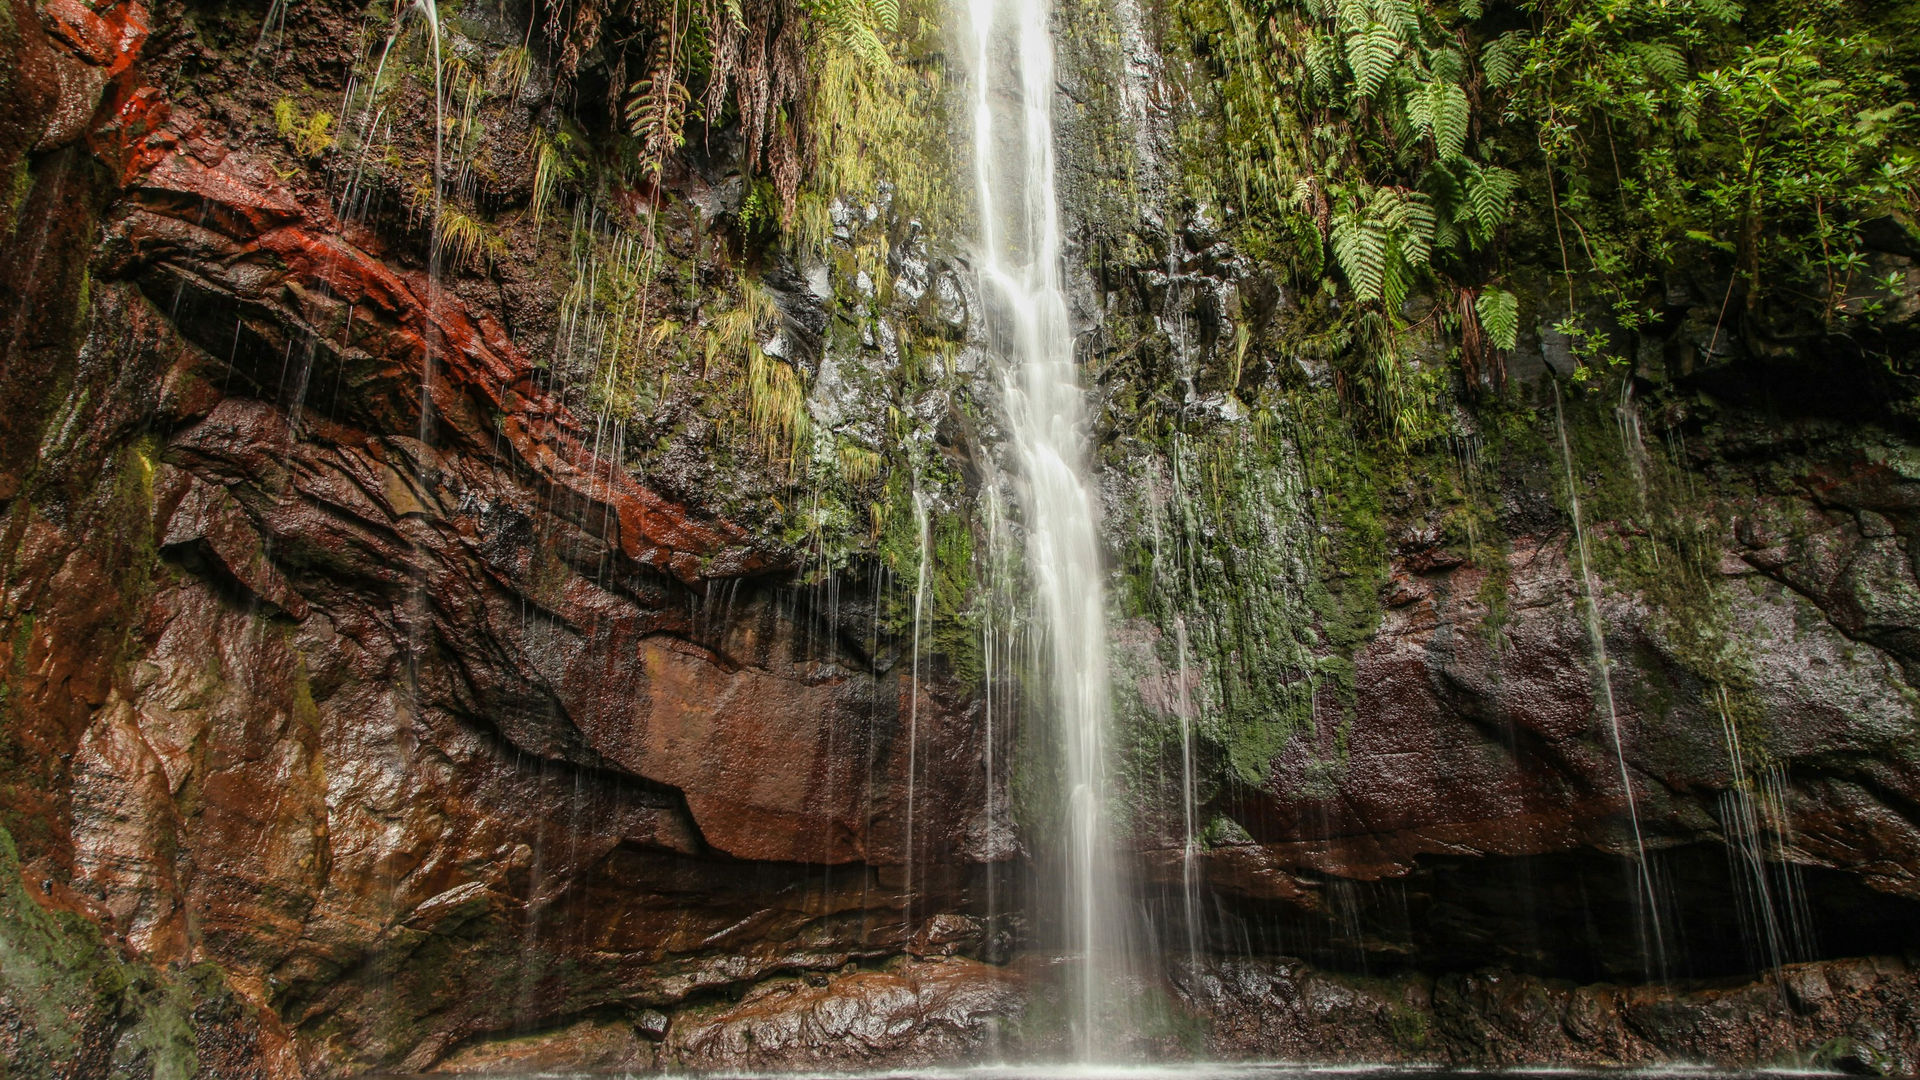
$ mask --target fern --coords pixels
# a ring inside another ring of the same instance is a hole
[[[1504,88],[1511,84],[1521,71],[1523,51],[1526,47],[1526,36],[1523,32],[1513,31],[1501,35],[1486,45],[1481,52],[1480,60],[1487,84],[1494,88]]]
[[[824,28],[831,43],[852,53],[870,68],[883,70],[892,67],[891,58],[875,27],[890,31],[897,25],[898,13],[897,0],[815,0],[808,9],[816,21]]]
[[[1304,62],[1309,78],[1309,85],[1325,93],[1331,94],[1336,85],[1339,59],[1337,44],[1327,35],[1316,35],[1304,51]]]
[[[1356,300],[1363,303],[1380,299],[1384,290],[1392,242],[1392,238],[1384,223],[1370,216],[1361,208],[1351,208],[1335,217],[1330,236],[1331,246],[1336,260],[1354,293]]]
[[[1466,185],[1467,204],[1473,219],[1485,237],[1507,222],[1512,197],[1520,183],[1518,175],[1499,166],[1482,166],[1475,164],[1469,168]]]
[[[1421,132],[1433,138],[1437,156],[1444,161],[1463,155],[1470,122],[1469,103],[1463,88],[1452,82],[1434,81],[1424,84],[1408,96],[1407,109],[1409,118]]]
[[[626,114],[631,133],[642,142],[640,160],[644,170],[657,178],[665,163],[685,142],[684,126],[691,99],[687,88],[674,77],[671,61],[663,55],[656,65],[654,77],[636,82],[630,87]]]
[[[1627,46],[1627,53],[1646,80],[1659,85],[1669,85],[1679,83],[1687,78],[1689,70],[1685,56],[1675,43],[1666,41],[1636,42]]]
[[[1359,303],[1381,302],[1390,310],[1400,307],[1416,275],[1427,268],[1435,237],[1436,221],[1430,198],[1423,193],[1386,188],[1376,189],[1365,203],[1352,202],[1335,218],[1330,238],[1335,258]]]
[[[1429,197],[1422,193],[1391,189],[1380,189],[1375,194],[1371,210],[1393,233],[1399,253],[1410,266],[1425,266],[1431,248],[1435,219]]]
[[[1388,27],[1379,23],[1372,23],[1348,35],[1346,42],[1348,64],[1353,73],[1358,97],[1367,98],[1375,97],[1385,85],[1400,58],[1404,45]]]
[[[1373,0],[1372,7],[1376,20],[1386,26],[1402,40],[1417,40],[1420,35],[1419,9],[1414,0]]]
[[[1481,326],[1493,344],[1501,350],[1511,350],[1516,347],[1518,323],[1518,302],[1514,293],[1489,285],[1482,290],[1474,302],[1474,309],[1479,318]]]

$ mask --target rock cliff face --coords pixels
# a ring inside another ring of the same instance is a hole
[[[917,762],[919,851],[934,857],[960,846],[980,799],[966,691],[926,676],[911,684],[867,636],[859,599],[831,610],[782,585],[795,560],[711,512],[668,498],[590,448],[591,432],[549,391],[492,310],[448,293],[386,253],[378,233],[335,218],[324,193],[288,183],[234,131],[149,85],[148,8],[13,10],[18,75],[5,111],[48,122],[13,145],[6,166],[17,181],[6,256],[7,518],[5,812],[30,892],[92,950],[45,960],[81,986],[67,1007],[134,1073],[145,1030],[175,1021],[86,996],[85,956],[138,965],[148,980],[210,979],[259,1050],[249,1068],[281,1075],[430,1064],[474,1034],[546,1025],[610,1003],[668,1005],[778,971],[830,967],[907,948],[900,892],[909,712],[940,757]],[[92,1075],[92,1043],[31,1023],[37,987],[8,968],[9,1049],[63,1074]],[[963,870],[917,881],[922,902],[950,907]],[[159,16],[174,44],[194,39],[177,8]],[[224,1072],[202,1044],[201,1073]],[[193,1008],[200,990],[166,989]]]
[[[663,452],[640,463],[583,411],[579,381],[543,362],[563,303],[535,223],[491,274],[439,274],[409,213],[345,214],[342,177],[294,157],[261,119],[289,85],[342,93],[353,65],[347,9],[320,5],[289,20],[291,66],[267,72],[237,14],[214,4],[10,0],[0,31],[0,162],[13,192],[0,210],[0,499],[5,499],[0,718],[0,1049],[29,1076],[336,1076],[367,1068],[895,1063],[1058,1048],[1047,965],[1020,959],[1026,849],[1010,838],[981,688],[945,623],[921,647],[871,551],[818,585],[803,548],[739,514],[741,493],[780,489],[774,464],[723,472],[689,449],[689,413],[656,423]],[[1289,437],[1181,525],[1190,595],[1238,602],[1178,612],[1198,643],[1191,672],[1168,606],[1122,600],[1134,729],[1150,765],[1183,714],[1201,728],[1202,942],[1227,962],[1171,981],[1159,1050],[1351,1059],[1755,1061],[1815,1053],[1870,1068],[1914,1069],[1920,993],[1899,954],[1920,946],[1920,581],[1920,476],[1908,427],[1862,394],[1802,395],[1815,377],[1749,353],[1702,371],[1658,356],[1638,384],[1674,403],[1672,453],[1614,432],[1641,407],[1573,401],[1561,435],[1544,371],[1515,370],[1527,407],[1509,434],[1395,469],[1333,454],[1304,410]],[[1252,270],[1160,222],[1172,259],[1105,263],[1081,314],[1097,324],[1116,565],[1135,567],[1141,491],[1169,506],[1201,495],[1132,482],[1143,459],[1188,461],[1115,416],[1164,408],[1225,447],[1249,425],[1209,395],[1238,321],[1255,334],[1274,299]],[[1169,925],[1184,917],[1179,811],[1137,815],[1143,894]],[[923,397],[939,455],[977,491],[991,422]],[[1127,323],[1184,317],[1215,328],[1197,368],[1121,341]],[[828,337],[793,266],[766,266],[789,338]],[[1251,727],[1200,722],[1200,708],[1231,714],[1233,665],[1276,691]],[[690,161],[633,205],[709,202],[723,186]],[[1136,767],[1128,781],[1141,808],[1169,798],[1169,770]],[[922,284],[928,308],[955,329],[965,290]],[[491,178],[503,205],[530,198],[532,167]],[[1300,640],[1273,653],[1261,619],[1290,619]],[[1464,543],[1450,513],[1471,502],[1488,520]],[[1261,560],[1294,543],[1321,554],[1266,572]],[[1562,501],[1585,493],[1590,510],[1577,537]],[[1086,209],[1085,251],[1116,238]],[[1674,350],[1704,302],[1678,304]],[[1432,494],[1453,481],[1475,492],[1456,506]],[[1044,851],[1040,819],[1016,823]]]

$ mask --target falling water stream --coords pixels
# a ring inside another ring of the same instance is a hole
[[[1584,528],[1571,448],[1558,385],[1554,389],[1555,420],[1568,494],[1583,601],[1584,619],[1594,653],[1597,677],[1604,701],[1622,794],[1626,804],[1635,854],[1637,910],[1642,952],[1649,978],[1667,979],[1667,952],[1658,899],[1624,749],[1604,630],[1598,610],[1598,594]]]
[[[905,868],[905,922],[911,927],[913,911],[913,874],[915,851],[915,797],[918,763],[921,650],[929,577],[930,522],[925,496],[917,481],[912,496],[919,547],[919,555],[914,595],[909,710],[907,788],[904,856]]]
[[[1046,0],[967,0],[974,45],[974,174],[980,222],[976,262],[993,319],[993,345],[1006,363],[1003,400],[1025,514],[1027,560],[1044,664],[1051,686],[1050,717],[1061,743],[1067,806],[1063,870],[1053,882],[1063,916],[1063,945],[1077,966],[1071,994],[1075,1050],[1082,1061],[1096,1057],[1097,1030],[1119,993],[1128,965],[1120,871],[1112,849],[1106,801],[1106,761],[1110,704],[1103,578],[1085,436],[1085,412],[1062,278],[1062,235],[1057,201],[1053,126],[1054,76],[1050,7]],[[996,108],[1000,94],[1015,98],[1016,108]]]

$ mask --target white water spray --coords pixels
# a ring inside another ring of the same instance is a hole
[[[978,267],[990,309],[993,344],[1006,361],[1005,406],[1026,514],[1028,565],[1053,693],[1050,710],[1062,743],[1068,803],[1064,873],[1058,884],[1066,948],[1077,964],[1073,1003],[1075,1045],[1082,1061],[1095,1057],[1096,1030],[1125,993],[1119,985],[1127,971],[1121,878],[1108,833],[1106,766],[1109,693],[1103,577],[1085,443],[1083,393],[1077,382],[1062,271],[1062,237],[1056,196],[1052,114],[1055,76],[1048,0],[968,0],[974,41],[974,163],[980,226]],[[999,86],[995,48],[1009,47],[1014,86]],[[995,91],[1018,93],[1018,110],[995,111]],[[1005,129],[1019,123],[1018,138]]]

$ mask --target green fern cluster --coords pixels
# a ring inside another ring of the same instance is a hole
[[[1305,86],[1312,101],[1347,118],[1346,124],[1313,127],[1305,159],[1287,163],[1306,172],[1309,183],[1328,192],[1336,209],[1326,227],[1334,259],[1357,299],[1397,314],[1412,287],[1430,276],[1436,257],[1485,249],[1506,222],[1518,177],[1478,156],[1471,144],[1476,108],[1468,86],[1477,76],[1460,36],[1417,0],[1306,0]]]
[[[1224,190],[1195,183],[1195,202],[1225,201],[1249,253],[1290,264],[1300,278],[1347,294],[1337,318],[1347,387],[1389,388],[1409,381],[1387,375],[1405,332],[1444,329],[1469,381],[1498,377],[1501,352],[1516,347],[1528,318],[1508,281],[1523,267],[1549,271],[1566,286],[1537,316],[1576,343],[1576,357],[1601,367],[1665,302],[1665,282],[1677,265],[1727,280],[1724,320],[1740,318],[1768,294],[1833,326],[1875,318],[1896,290],[1873,272],[1861,231],[1875,217],[1920,217],[1920,112],[1901,73],[1920,70],[1910,2],[1877,5],[1850,0],[1173,0],[1199,66],[1218,75],[1218,111],[1192,128],[1193,173],[1228,177]],[[1382,390],[1371,411],[1386,418],[1403,398]]]
[[[1383,301],[1389,310],[1399,309],[1417,272],[1427,266],[1435,229],[1435,217],[1430,199],[1423,193],[1382,186],[1353,197],[1332,221],[1331,248],[1358,301]]]
[[[864,63],[877,70],[892,67],[892,59],[880,35],[898,31],[900,13],[898,0],[811,0],[805,7],[830,47],[840,48],[856,56]]]
[[[635,5],[646,31],[645,75],[627,86],[623,111],[629,131],[637,140],[640,171],[656,183],[665,165],[686,141],[688,124],[697,118],[712,127],[737,122],[746,146],[744,169],[751,176],[763,170],[779,197],[782,221],[791,218],[803,176],[814,155],[809,88],[838,55],[851,55],[872,72],[883,73],[894,67],[885,39],[899,30],[899,0],[653,0]]]

